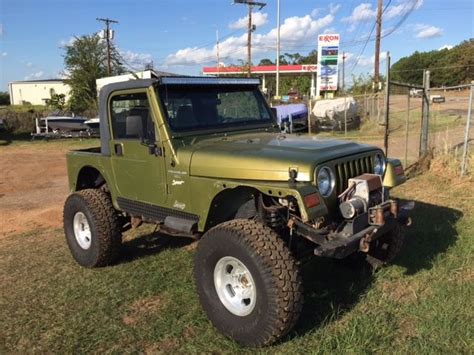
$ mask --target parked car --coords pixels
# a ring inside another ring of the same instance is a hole
[[[413,97],[422,97],[423,95],[423,90],[421,89],[417,89],[413,88],[411,89],[410,90],[410,96]]]

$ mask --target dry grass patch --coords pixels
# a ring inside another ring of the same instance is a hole
[[[140,299],[139,299],[134,302],[128,307],[127,314],[123,316],[122,320],[125,325],[135,325],[143,318],[151,315],[156,314],[165,306],[166,301],[164,301],[161,295],[156,295]]]
[[[145,346],[144,352],[146,355],[161,354],[166,354],[175,353],[176,351],[179,347],[179,343],[177,339],[172,337],[167,337],[161,341],[160,342],[148,345]]]

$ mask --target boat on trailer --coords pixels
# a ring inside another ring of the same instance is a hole
[[[96,118],[92,118],[85,121],[84,124],[87,126],[89,130],[94,131],[99,131],[100,121],[100,120],[97,116]]]
[[[76,131],[87,130],[88,126],[84,123],[87,121],[87,118],[79,116],[72,117],[68,116],[50,116],[40,119],[44,125],[50,129],[54,131]]]

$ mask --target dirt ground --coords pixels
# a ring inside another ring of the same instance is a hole
[[[70,149],[63,144],[34,143],[34,149],[26,145],[0,147],[0,239],[9,234],[15,234],[37,229],[61,227],[62,222],[62,207],[68,191],[67,175],[65,153]]]

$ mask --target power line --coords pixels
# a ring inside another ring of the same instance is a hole
[[[351,70],[351,74],[352,74],[360,59],[365,50],[366,47],[372,35],[372,34],[376,27],[377,23],[378,22],[374,22],[373,26],[365,42],[363,47],[356,60]],[[382,11],[382,16],[390,4],[391,2],[391,0],[389,0],[389,1]]]

